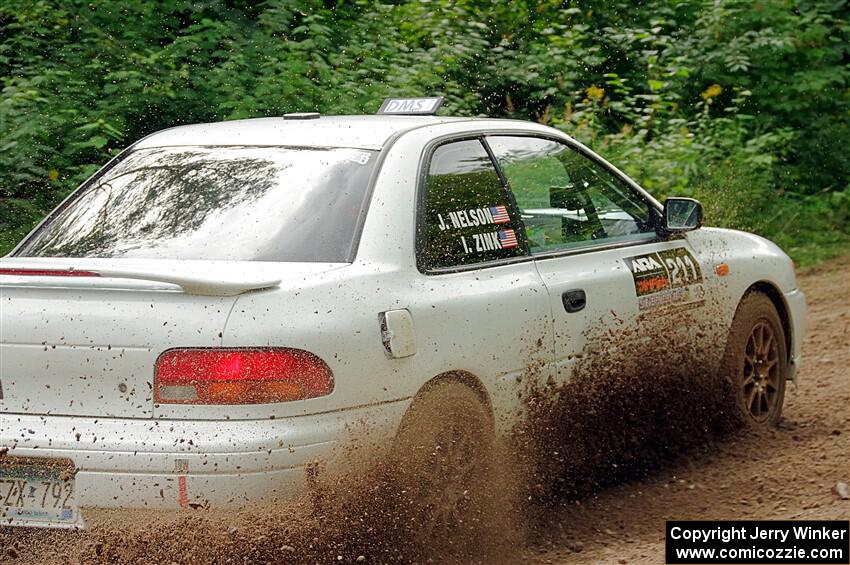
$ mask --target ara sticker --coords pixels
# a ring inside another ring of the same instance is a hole
[[[506,206],[502,205],[476,208],[455,211],[446,213],[445,217],[440,213],[437,214],[440,230],[454,229],[474,227],[483,225],[502,224],[510,222],[510,217]]]
[[[519,244],[514,229],[505,229],[494,232],[487,232],[480,234],[473,234],[469,236],[460,236],[461,243],[466,254],[516,248]]]
[[[632,275],[640,310],[648,309],[672,303],[679,303],[700,300],[703,294],[702,286],[703,278],[699,264],[691,253],[684,247],[676,248],[649,254],[627,257],[624,260]]]

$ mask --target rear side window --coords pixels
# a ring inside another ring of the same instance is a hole
[[[419,233],[419,265],[425,270],[456,267],[524,255],[517,218],[513,217],[509,194],[502,184],[492,161],[479,140],[465,140],[441,145],[432,154],[425,186],[424,213],[420,218]]]
[[[81,189],[75,199],[58,212],[18,249],[17,256],[46,257],[82,257],[208,260],[235,260],[313,262],[348,262],[352,255],[369,182],[378,155],[372,151],[342,148],[242,147],[185,146],[143,149],[130,152],[104,174]]]

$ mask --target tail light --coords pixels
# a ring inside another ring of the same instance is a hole
[[[215,349],[188,348],[168,350],[162,353],[155,364],[154,398],[157,404],[251,404],[284,402],[325,396],[333,392],[334,384],[332,371],[322,359],[307,351],[287,348],[219,348]]]

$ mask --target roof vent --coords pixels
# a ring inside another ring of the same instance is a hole
[[[283,115],[283,118],[287,120],[301,120],[318,119],[321,115],[317,112],[298,112],[296,113],[288,113]]]

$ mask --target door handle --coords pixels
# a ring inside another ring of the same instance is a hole
[[[587,300],[585,291],[581,289],[574,289],[563,292],[562,296],[562,300],[565,311],[569,313],[575,313],[585,308]]]

